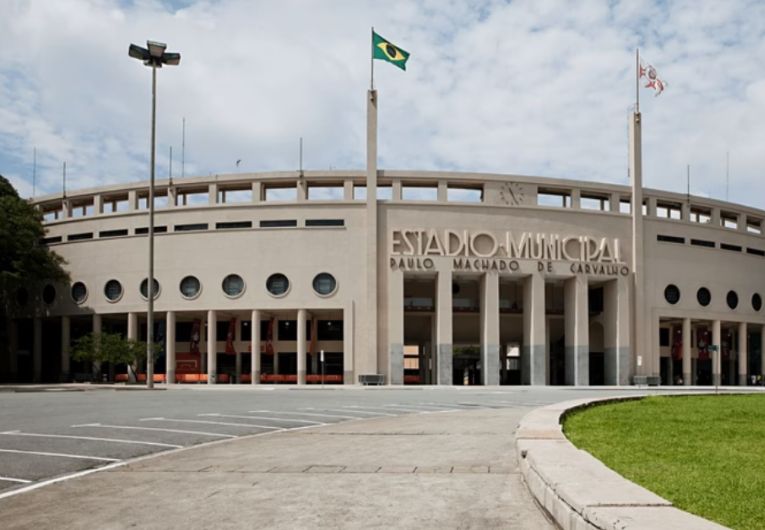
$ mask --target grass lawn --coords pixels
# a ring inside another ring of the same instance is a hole
[[[563,430],[573,445],[589,452],[618,473],[669,500],[679,508],[736,529],[765,529],[765,394],[739,395],[656,397],[592,407],[572,414],[564,421]]]

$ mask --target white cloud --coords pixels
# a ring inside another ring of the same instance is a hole
[[[0,30],[5,38],[0,54],[0,172],[11,175],[26,195],[30,190],[32,147],[38,148],[38,188],[50,193],[60,189],[62,160],[67,160],[70,188],[139,180],[148,173],[150,71],[126,55],[128,44],[149,38],[165,41],[184,56],[180,65],[158,71],[158,177],[166,176],[168,146],[174,145],[176,175],[180,173],[181,120],[187,118],[186,175],[224,172],[240,171],[298,168],[298,138],[304,137],[306,169],[362,168],[365,160],[365,95],[369,74],[369,26],[412,53],[406,73],[379,61],[375,64],[376,84],[380,92],[380,168],[474,170],[627,183],[627,114],[634,99],[634,49],[638,46],[671,84],[659,99],[642,90],[641,106],[644,116],[644,178],[646,186],[685,191],[685,164],[692,165],[692,192],[724,198],[725,152],[731,156],[731,200],[765,208],[762,179],[765,97],[765,4],[756,1],[696,2],[515,1],[447,2],[433,0],[376,2],[290,0],[282,2],[231,0],[197,2],[172,10],[167,2],[143,0],[129,3],[103,0],[12,0],[0,3]]]

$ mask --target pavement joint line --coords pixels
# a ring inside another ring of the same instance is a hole
[[[4,481],[20,483],[30,483],[33,481],[32,480],[17,478],[4,476],[0,476],[0,481]]]
[[[186,419],[170,418],[159,417],[155,418],[143,418],[138,421],[161,421],[176,422],[200,424],[204,424],[228,426],[259,428],[277,430],[283,430],[283,428],[279,427],[246,423],[228,422],[218,422],[210,420],[202,420]]]
[[[178,433],[183,434],[188,434],[204,436],[227,438],[236,438],[236,436],[227,434],[207,432],[205,431],[196,431],[160,428],[152,427],[128,426],[103,424],[99,423],[92,423],[90,424],[84,424],[73,426],[71,427],[93,427],[132,430],[141,430]]]
[[[301,420],[289,418],[276,418],[261,416],[243,415],[239,415],[215,413],[202,413],[197,416],[208,416],[229,418],[252,419],[259,419],[275,421],[288,422],[293,422],[310,424],[321,425],[327,425],[327,423],[310,420]]]
[[[393,417],[398,415],[379,411],[386,410],[391,411],[394,409],[387,409],[380,407],[368,406],[352,405],[348,405],[343,408],[359,409],[364,410],[371,411],[384,416],[389,416]],[[406,412],[411,413],[411,410],[399,411],[402,412]]]
[[[129,444],[154,446],[172,448],[178,448],[183,447],[180,445],[163,443],[159,442],[142,441],[110,438],[67,435],[55,434],[33,433],[28,433],[17,431],[6,431],[4,432],[0,432],[0,435],[22,436],[51,438],[74,439]]]
[[[302,410],[323,410],[333,412],[331,411],[338,412],[353,412],[359,414],[374,415],[372,416],[379,417],[385,415],[378,412],[371,412],[358,410],[354,410],[348,411],[344,409],[336,409],[326,408],[320,409],[311,407],[309,408],[299,409]],[[371,419],[369,418],[357,417],[357,419]]]
[[[101,461],[108,462],[119,462],[122,460],[113,458],[91,456],[87,455],[78,455],[66,453],[58,453],[38,451],[31,451],[11,449],[0,449],[0,452],[4,453],[23,454],[54,457]]]
[[[303,416],[308,416],[331,417],[345,419],[359,419],[359,416],[347,416],[332,414],[327,414],[307,412],[278,412],[266,410],[251,410],[250,413],[264,413],[283,414]]]

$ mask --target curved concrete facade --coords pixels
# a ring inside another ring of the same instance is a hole
[[[360,375],[381,374],[390,384],[629,384],[636,380],[669,384],[745,383],[763,372],[762,349],[765,314],[755,300],[765,294],[765,212],[733,204],[650,189],[642,190],[642,275],[635,276],[631,187],[511,175],[435,172],[376,171],[377,201],[367,196],[365,171],[217,175],[156,183],[155,276],[161,288],[154,307],[166,348],[157,372],[207,374],[209,383],[226,379],[257,382],[321,382],[321,350],[328,382],[358,383]],[[69,343],[87,331],[113,330],[140,339],[147,303],[138,290],[148,271],[147,210],[148,182],[42,197],[34,201],[45,217],[47,245],[66,259],[72,282],[85,284],[88,297],[76,304],[70,286],[56,286],[55,298],[46,303],[40,293],[30,293],[26,317],[13,323],[11,340],[12,356],[1,364],[8,379],[59,380],[87,370],[69,360]],[[272,274],[284,274],[290,282],[286,294],[270,295],[265,284]],[[222,282],[228,274],[241,276],[245,290],[235,297],[223,293]],[[202,291],[189,299],[181,294],[180,283],[187,275],[198,278]],[[327,295],[315,292],[314,279],[323,272],[335,279],[335,289]],[[117,279],[123,290],[116,302],[106,299],[105,284]],[[643,294],[642,318],[636,318],[635,293]],[[705,287],[712,297],[702,306],[696,293]]]

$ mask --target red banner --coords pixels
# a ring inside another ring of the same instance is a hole
[[[226,341],[226,346],[225,353],[230,354],[236,354],[234,346],[234,342],[236,327],[236,317],[232,317],[229,322],[229,326]]]
[[[673,327],[673,341],[671,351],[672,358],[675,360],[682,360],[683,350],[683,338],[682,327]]]
[[[266,337],[265,353],[268,355],[273,355],[274,353],[273,345],[273,341],[275,318],[271,317],[268,322]]]
[[[199,354],[200,334],[201,322],[199,319],[195,319],[192,325],[192,329],[190,341],[190,352],[193,353]]]
[[[706,327],[698,327],[697,330],[697,338],[698,360],[707,360],[710,358],[709,353],[710,338],[710,334]]]

